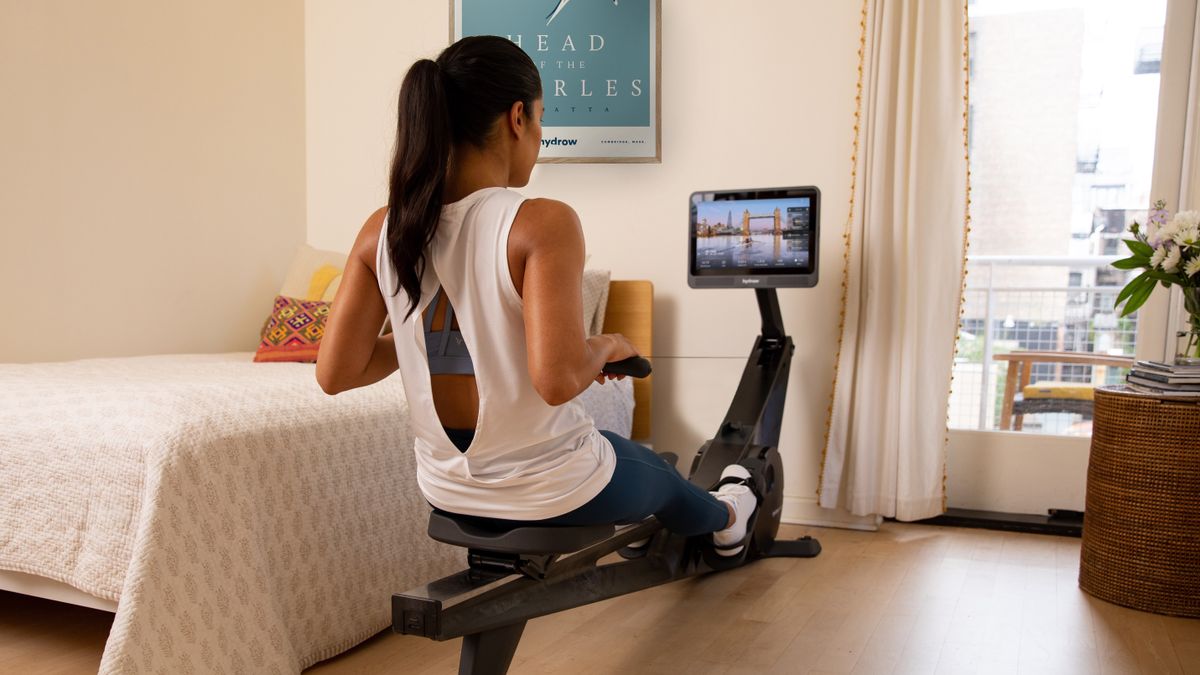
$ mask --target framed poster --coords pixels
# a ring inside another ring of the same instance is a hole
[[[528,53],[541,72],[545,110],[540,162],[661,162],[660,107],[660,38],[661,0],[451,0],[451,40],[474,35],[496,35],[508,38]]]

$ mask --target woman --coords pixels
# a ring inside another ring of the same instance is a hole
[[[689,536],[712,532],[719,553],[737,555],[757,501],[744,482],[725,485],[713,495],[691,484],[652,451],[610,432],[599,432],[576,398],[593,380],[604,383],[603,364],[638,354],[632,344],[618,333],[587,337],[583,326],[581,289],[585,250],[579,218],[569,206],[553,200],[527,199],[506,188],[526,186],[541,146],[543,105],[539,72],[530,58],[510,41],[496,37],[466,37],[448,48],[436,59],[415,62],[402,83],[388,206],[371,215],[357,237],[326,329],[317,364],[317,381],[328,394],[369,385],[400,369],[415,430],[418,484],[429,502],[443,511],[503,520],[568,525],[637,522],[653,514],[671,531]],[[746,469],[735,465],[725,470],[728,476],[748,479]],[[394,332],[378,337],[385,316],[390,317]]]

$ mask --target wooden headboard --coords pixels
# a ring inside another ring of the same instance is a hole
[[[652,358],[653,284],[647,280],[614,280],[610,282],[603,329],[604,333],[619,333],[627,337],[645,357]],[[631,435],[633,439],[649,440],[651,433],[652,388],[653,380],[652,376],[634,380],[635,408]]]

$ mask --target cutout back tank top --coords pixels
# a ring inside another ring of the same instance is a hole
[[[378,281],[394,331],[397,356],[414,431],[418,483],[425,497],[437,508],[460,514],[520,520],[538,520],[563,515],[592,500],[608,483],[615,467],[615,453],[577,399],[558,406],[549,406],[534,389],[528,370],[522,299],[513,285],[506,252],[509,233],[524,197],[505,188],[486,188],[443,207],[436,235],[428,249],[417,308],[405,319],[409,296],[399,286],[386,244],[390,215],[385,219],[377,251]],[[422,313],[442,288],[455,310],[467,353],[472,357],[480,402],[474,440],[464,453],[454,446],[442,426],[435,409],[430,383],[429,352]]]

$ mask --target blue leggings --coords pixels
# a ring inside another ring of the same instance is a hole
[[[535,524],[544,525],[581,525],[637,523],[653,514],[669,531],[685,536],[704,534],[725,528],[729,514],[727,506],[706,491],[685,479],[668,463],[648,448],[608,431],[600,431],[613,445],[616,455],[616,466],[609,484],[590,501],[567,514],[540,521],[503,521],[514,526]],[[473,431],[447,430],[452,441],[461,449],[469,446]]]

